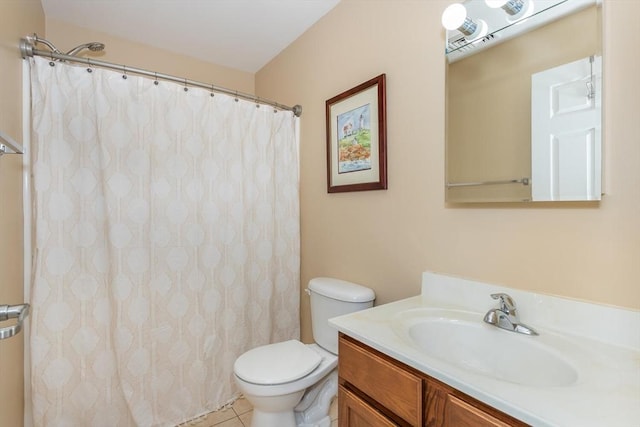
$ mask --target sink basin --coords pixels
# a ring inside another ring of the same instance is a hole
[[[567,386],[576,383],[578,376],[577,371],[563,356],[560,350],[545,342],[544,333],[539,336],[527,336],[503,330],[482,321],[482,314],[455,310],[427,309],[416,309],[398,314],[393,322],[394,331],[412,346],[432,358],[466,371],[499,380],[527,386],[542,387]]]

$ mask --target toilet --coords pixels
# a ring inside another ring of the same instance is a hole
[[[234,375],[236,383],[246,399],[253,405],[252,427],[330,427],[329,407],[333,398],[337,394],[338,384],[337,368],[338,358],[338,331],[328,323],[328,319],[372,307],[375,297],[373,290],[357,284],[337,279],[320,277],[310,280],[306,293],[310,295],[311,318],[314,344],[304,344],[296,339],[262,346],[250,350],[238,357],[234,365]]]

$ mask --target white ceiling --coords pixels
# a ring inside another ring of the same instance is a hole
[[[254,73],[259,70],[323,16],[338,4],[340,0],[41,0],[47,18],[52,18],[82,27],[96,30],[134,41],[162,48],[225,66]],[[84,40],[77,43],[93,41]]]

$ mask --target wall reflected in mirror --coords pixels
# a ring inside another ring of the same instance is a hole
[[[454,31],[447,31],[446,118],[446,201],[456,203],[585,200],[599,200],[601,192],[601,119],[602,115],[601,4],[593,0],[565,0],[552,3],[580,2],[582,6],[568,14],[520,35],[488,46],[480,46],[501,36],[490,29],[473,43],[468,44],[470,36]],[[464,4],[479,3],[476,7],[485,7],[485,0],[470,0]],[[535,4],[542,10],[544,1],[538,0]]]

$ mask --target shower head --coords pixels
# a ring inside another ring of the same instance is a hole
[[[88,47],[89,50],[94,51],[100,51],[104,50],[105,46],[105,44],[100,42],[92,42]]]
[[[65,54],[70,55],[75,55],[77,54],[84,49],[87,49],[93,52],[99,52],[104,50],[105,46],[105,44],[98,42],[89,42],[91,43],[86,43],[78,46],[72,49]]]

